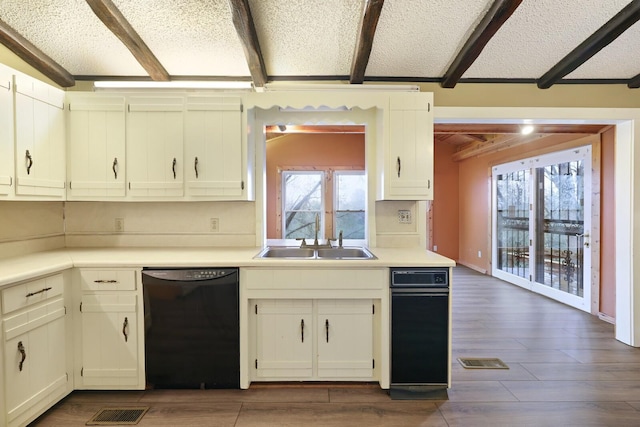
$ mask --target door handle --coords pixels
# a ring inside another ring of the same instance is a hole
[[[24,362],[26,359],[26,352],[23,344],[22,341],[19,341],[17,345],[18,349],[18,350],[21,354],[21,359],[19,363],[19,371],[22,371]]]
[[[327,318],[325,321],[326,343],[327,342],[328,344],[329,340],[329,321]]]
[[[590,244],[589,243],[586,239],[589,238],[589,234],[588,233],[584,233],[582,234],[576,234],[574,235],[578,238],[582,238],[583,240],[583,246],[587,247],[588,248]]]
[[[27,160],[27,172],[28,176],[30,174],[30,170],[33,164],[33,160],[29,150],[26,150],[26,152],[25,156]]]
[[[195,176],[197,180],[199,176],[198,169],[198,157],[195,157],[194,163],[195,175]]]
[[[123,324],[122,331],[124,338],[125,342],[129,341],[128,340],[128,336],[127,332],[128,326],[128,318],[126,317],[125,316]]]
[[[398,178],[400,178],[401,172],[401,160],[399,156],[397,158],[397,172]]]
[[[303,344],[304,340],[304,319],[301,319],[301,326],[300,324],[301,330],[301,341]]]
[[[174,179],[176,179],[176,166],[177,162],[176,158],[173,158],[172,167],[172,168]]]
[[[115,157],[112,165],[112,169],[114,174],[114,179],[118,180],[117,179],[117,171],[118,161]]]

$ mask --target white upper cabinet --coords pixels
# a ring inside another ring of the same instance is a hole
[[[185,135],[185,174],[187,195],[197,200],[237,200],[246,199],[244,176],[246,176],[247,155],[242,127],[242,99],[238,97],[188,97],[186,108]]]
[[[16,192],[17,196],[33,196],[33,198],[55,200],[64,199],[66,174],[65,165],[65,143],[64,92],[34,78],[21,74],[16,74],[14,78],[15,84],[15,125]]]
[[[184,175],[183,149],[184,129],[183,125],[184,107],[184,97],[130,97],[128,105],[127,138],[127,168],[128,194],[134,199],[152,199],[161,200],[182,198],[184,194]]]
[[[68,172],[69,187],[67,194],[68,200],[83,199],[102,200],[125,196],[126,179],[125,172],[125,98],[121,96],[110,96],[79,94],[70,93],[67,98],[69,102],[68,123]]]
[[[433,200],[433,94],[421,92],[389,94],[388,120],[383,140],[383,156],[379,158],[382,164],[381,181],[378,185],[378,200]]]
[[[13,72],[8,68],[0,65],[0,200],[6,199],[14,194],[14,142],[13,101],[12,86]]]

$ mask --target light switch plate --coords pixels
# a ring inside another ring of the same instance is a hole
[[[398,210],[398,222],[402,224],[411,224],[412,221],[411,216],[411,211],[409,210]]]

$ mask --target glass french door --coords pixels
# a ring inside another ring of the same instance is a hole
[[[493,275],[580,309],[590,311],[590,282],[591,260],[590,256],[591,200],[591,147],[582,147],[511,163],[495,166],[492,171],[493,191]]]

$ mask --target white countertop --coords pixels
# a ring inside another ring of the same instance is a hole
[[[456,265],[454,261],[439,254],[418,248],[369,248],[378,259],[358,260],[331,260],[253,259],[263,248],[255,247],[217,247],[187,248],[168,248],[70,248],[44,252],[0,260],[0,286],[34,278],[74,267],[114,268],[119,267],[271,267],[285,268],[298,267],[304,268],[405,267],[432,267],[439,266],[448,267]]]

